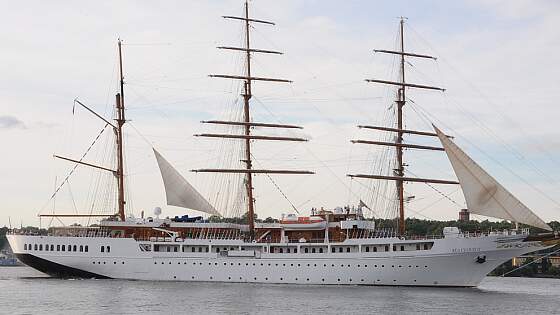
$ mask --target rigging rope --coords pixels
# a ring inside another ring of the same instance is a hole
[[[67,175],[51,196],[47,202],[47,204],[55,197],[58,192],[64,185],[68,180],[69,178],[77,168],[80,165],[77,162]],[[85,152],[80,158],[78,161],[81,162],[89,152],[93,146],[97,141],[105,130],[107,128],[108,124],[106,124],[101,130],[90,145]],[[46,205],[42,207],[41,211],[43,210]]]

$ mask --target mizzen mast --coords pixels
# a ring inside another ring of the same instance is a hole
[[[118,200],[117,213],[109,215],[103,214],[39,214],[39,217],[94,217],[98,216],[107,217],[107,216],[114,217],[118,216],[121,221],[125,221],[125,203],[124,161],[123,125],[126,123],[125,117],[124,94],[124,80],[122,56],[122,42],[119,38],[118,43],[119,73],[119,78],[120,92],[116,94],[115,104],[116,112],[115,119],[116,125],[77,99],[74,100],[74,105],[78,104],[106,124],[105,127],[110,126],[113,130],[115,134],[115,141],[117,152],[117,168],[113,169],[83,161],[85,154],[79,160],[57,155],[53,157],[63,160],[109,172],[113,174],[117,180],[118,187],[117,196]],[[51,197],[52,199],[69,177],[57,188]],[[95,143],[101,134],[101,132],[94,142]],[[71,176],[72,172],[68,175]]]
[[[117,149],[117,170],[116,174],[118,182],[118,213],[121,221],[125,221],[125,199],[124,166],[124,149],[122,128],[126,121],[125,119],[124,100],[124,79],[122,57],[122,42],[119,38],[118,43],[119,64],[120,84],[120,93],[116,93],[116,109],[117,115],[116,119],[117,123],[117,128],[115,128]]]
[[[400,51],[386,50],[373,50],[377,53],[383,53],[396,55],[400,56],[400,82],[375,79],[366,79],[367,82],[398,86],[395,102],[397,106],[397,120],[395,128],[376,126],[368,126],[360,125],[359,128],[395,132],[397,136],[394,142],[388,142],[361,140],[351,140],[352,143],[378,145],[395,147],[396,151],[396,167],[393,171],[393,176],[361,174],[349,174],[348,176],[354,178],[389,180],[395,181],[397,186],[398,210],[398,226],[400,235],[405,235],[405,209],[404,182],[417,182],[439,184],[460,184],[455,181],[436,179],[405,177],[405,164],[403,160],[403,152],[405,148],[440,151],[444,148],[412,144],[407,144],[403,142],[403,138],[404,134],[412,134],[416,135],[437,137],[437,134],[429,132],[404,129],[403,110],[406,103],[406,88],[415,88],[441,91],[445,90],[438,87],[410,83],[406,82],[405,71],[405,57],[410,57],[432,59],[437,59],[429,55],[406,52],[404,48],[404,23],[406,18],[400,17]]]
[[[248,1],[246,1],[244,7],[244,17],[230,16],[224,16],[222,18],[242,21],[244,23],[245,35],[244,47],[219,46],[218,49],[222,49],[243,52],[245,55],[246,71],[244,75],[226,75],[218,74],[210,75],[210,77],[243,80],[243,122],[229,121],[220,121],[216,120],[202,121],[202,123],[239,126],[243,128],[243,134],[238,135],[226,134],[200,134],[194,135],[201,137],[239,139],[244,141],[244,157],[243,161],[245,164],[245,169],[202,169],[192,170],[196,172],[237,173],[245,175],[245,187],[248,204],[247,209],[250,233],[254,236],[255,206],[255,199],[253,195],[253,174],[314,174],[309,171],[287,170],[253,169],[253,158],[251,150],[251,142],[255,140],[292,141],[299,142],[306,141],[308,139],[292,137],[283,137],[256,135],[251,134],[252,129],[256,127],[273,128],[298,129],[303,129],[300,126],[252,122],[251,118],[250,103],[252,96],[252,81],[291,83],[292,81],[285,79],[258,77],[252,76],[251,69],[251,56],[253,53],[276,54],[282,54],[282,52],[260,49],[255,49],[251,47],[250,34],[250,28],[252,23],[260,24],[275,25],[275,23],[268,21],[250,18],[249,11]]]

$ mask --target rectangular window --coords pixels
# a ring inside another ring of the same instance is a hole
[[[57,245],[57,249],[55,250],[60,251],[60,245]]]
[[[62,245],[62,251],[65,251],[65,245]]]
[[[111,246],[107,246],[107,253],[110,253],[111,248],[109,247]]]
[[[88,253],[88,245],[85,245],[85,249],[84,247],[86,253],[87,251]]]
[[[102,245],[100,251],[103,252],[105,251],[105,247],[103,246]]]

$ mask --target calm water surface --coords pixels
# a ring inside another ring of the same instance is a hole
[[[155,314],[159,313],[176,314],[309,314],[315,313],[332,314],[369,314],[373,313],[390,314],[417,313],[440,314],[560,314],[560,279],[488,278],[477,288],[414,288],[392,287],[277,285],[131,281],[115,280],[65,280],[53,279],[26,267],[0,267],[0,314]]]

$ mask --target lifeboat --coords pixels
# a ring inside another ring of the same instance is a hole
[[[304,217],[299,217],[295,215],[290,214],[280,220],[280,225],[286,230],[316,230],[325,229],[327,225],[327,221],[321,217],[316,216]]]

